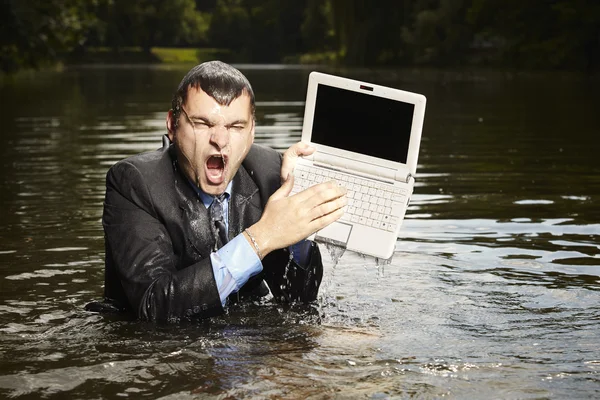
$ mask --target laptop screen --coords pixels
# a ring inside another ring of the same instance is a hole
[[[318,83],[311,142],[321,144],[396,162],[407,163],[408,151],[414,111],[414,104],[319,84]]]

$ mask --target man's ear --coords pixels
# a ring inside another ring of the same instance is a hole
[[[175,121],[173,113],[173,110],[169,110],[166,119],[166,125],[168,133],[169,140],[172,142],[174,141],[175,131]]]

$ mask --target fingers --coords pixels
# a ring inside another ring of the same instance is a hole
[[[319,218],[312,220],[309,226],[311,233],[317,232],[327,226],[341,218],[344,213],[344,208],[340,208],[336,210]]]
[[[289,148],[291,149],[295,152],[297,156],[306,156],[312,154],[316,149],[316,148],[304,142],[299,142]]]
[[[282,183],[287,179],[288,175],[292,172],[295,167],[298,156],[306,156],[312,154],[316,149],[306,143],[302,142],[297,142],[285,151],[282,162],[281,175],[280,173]]]
[[[294,197],[301,202],[306,202],[311,208],[323,203],[345,195],[347,191],[346,189],[340,186],[334,181],[328,181],[310,187],[301,192],[297,193]]]
[[[297,142],[285,151],[284,157],[293,157],[304,156],[312,154],[316,149],[312,146],[304,142]]]
[[[334,181],[329,181],[311,187],[291,197],[295,203],[294,208],[300,210],[305,210],[300,212],[306,216],[307,223],[313,227],[318,227],[317,230],[340,218],[348,201],[345,195],[347,190],[339,185]],[[333,219],[331,219],[330,215],[333,215]]]
[[[321,218],[334,212],[341,209],[347,205],[347,200],[346,196],[342,196],[336,198],[333,200],[320,204],[312,209],[310,213],[311,221],[317,219]]]
[[[254,234],[259,242],[265,249],[266,254],[273,249],[282,248],[298,241],[321,229],[342,216],[344,212],[344,207],[347,203],[346,189],[340,186],[334,181],[321,183],[295,195],[289,196],[294,184],[294,178],[292,174],[280,188],[270,197],[262,216],[253,229]]]

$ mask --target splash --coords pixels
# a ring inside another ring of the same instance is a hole
[[[324,243],[324,244],[332,259],[334,266],[334,267],[338,264],[339,260],[343,255],[344,254],[346,249],[343,247],[330,243]]]
[[[377,279],[383,278],[385,273],[385,268],[386,266],[391,264],[393,258],[393,254],[391,257],[387,259],[375,258],[375,264],[377,267]]]
[[[356,308],[355,300],[347,301],[348,294],[354,288],[342,287],[337,287],[338,283],[335,279],[335,272],[341,258],[345,253],[345,249],[330,243],[320,243],[326,248],[331,260],[331,264],[327,263],[325,268],[323,281],[319,293],[317,307],[319,312],[321,325],[340,325],[379,327],[379,319],[378,315],[364,314],[356,315],[356,311],[360,311],[361,307]],[[389,276],[385,276],[385,268],[392,263],[393,256],[387,259],[379,258],[357,252],[351,252],[351,266],[361,266],[365,269],[367,281],[357,282],[353,285],[358,299],[363,291],[365,283],[371,286],[379,287],[380,283],[385,283]],[[346,273],[346,264],[341,264],[341,269]],[[355,255],[359,259],[356,263]],[[375,282],[371,282],[374,277]]]
[[[325,315],[324,309],[328,307],[336,307],[336,301],[330,295],[330,291],[335,273],[336,267],[344,253],[346,249],[334,244],[324,242],[323,244],[328,252],[332,262],[331,269],[326,274],[321,285],[320,292],[318,299],[318,308],[321,315]]]

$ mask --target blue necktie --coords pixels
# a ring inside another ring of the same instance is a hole
[[[222,245],[225,245],[228,241],[228,237],[227,230],[226,226],[224,222],[224,216],[223,203],[226,198],[226,194],[224,193],[219,196],[216,196],[209,208],[211,221],[213,222],[215,228]]]

